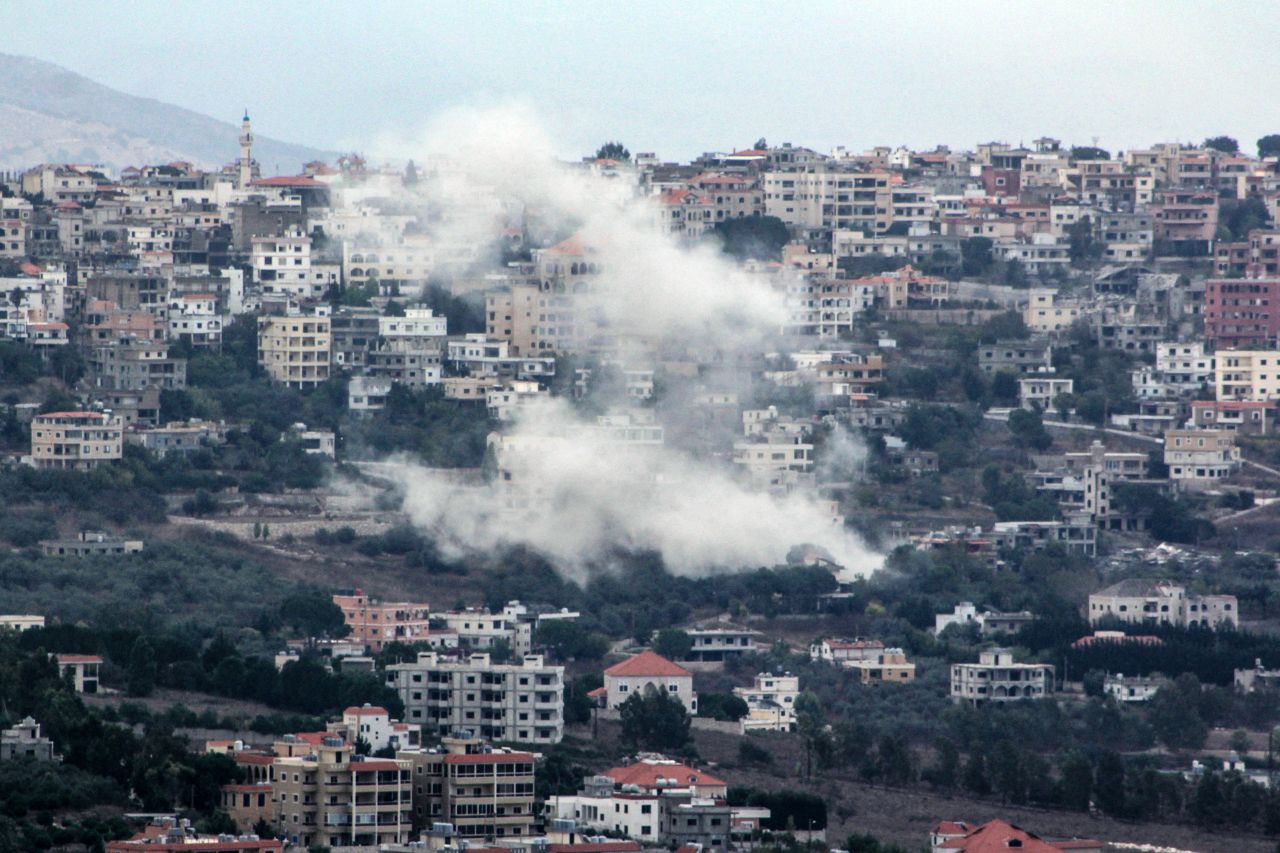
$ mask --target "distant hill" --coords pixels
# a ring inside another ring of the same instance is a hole
[[[238,155],[239,124],[217,120],[192,111],[155,100],[121,93],[53,64],[27,57],[0,54],[0,169],[16,169],[46,162],[102,163],[118,171],[125,166],[186,160],[209,168],[232,162]],[[254,156],[265,174],[296,174],[305,161],[334,158],[336,154],[255,135]]]

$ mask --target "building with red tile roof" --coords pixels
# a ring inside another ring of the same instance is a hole
[[[972,829],[962,822],[940,822],[931,832],[931,846],[933,853],[949,853],[954,850],[963,853],[1005,853],[1012,848],[1027,853],[1061,853],[1068,850],[1084,853],[1101,853],[1104,847],[1103,842],[1090,839],[1074,839],[1059,841],[1049,841],[997,818]]]
[[[727,796],[727,783],[723,780],[675,761],[663,758],[644,758],[632,764],[612,768],[601,774],[612,779],[617,787],[636,786],[643,792],[650,793],[675,789],[687,789],[693,796],[714,798]]]
[[[696,694],[693,688],[693,676],[690,671],[652,651],[646,650],[604,670],[605,707],[612,709],[618,708],[633,695],[641,694],[649,688],[674,696],[679,699],[690,713],[696,713]]]

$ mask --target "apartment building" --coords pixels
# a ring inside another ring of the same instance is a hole
[[[322,384],[330,378],[331,334],[330,316],[319,314],[287,314],[283,316],[262,316],[258,318],[258,361],[273,381],[292,387],[306,389]]]
[[[302,745],[299,754],[277,755],[274,761],[272,785],[280,830],[289,843],[306,847],[317,844],[335,847],[354,845],[374,846],[408,840],[412,827],[412,762],[402,759],[369,759],[354,753],[354,747],[336,735],[326,734]]]
[[[170,357],[167,342],[124,337],[109,345],[94,347],[89,361],[96,387],[114,390],[137,391],[153,386],[165,390],[182,390],[186,388],[187,359]]]
[[[1274,433],[1279,422],[1277,412],[1280,407],[1276,400],[1217,400],[1203,401],[1191,401],[1192,416],[1190,424],[1198,429],[1224,429],[1254,435]]]
[[[283,845],[280,840],[273,838],[260,838],[255,835],[214,835],[198,833],[187,819],[163,816],[155,818],[139,832],[129,838],[106,842],[105,853],[281,853]]]
[[[1126,579],[1089,595],[1088,616],[1091,624],[1114,620],[1126,623],[1143,625],[1166,624],[1181,627],[1199,626],[1213,628],[1223,626],[1238,627],[1238,603],[1234,595],[1202,595],[1188,594],[1184,586],[1168,581],[1140,579]]]
[[[333,603],[342,610],[345,623],[351,630],[350,639],[363,643],[367,651],[376,654],[381,652],[387,644],[395,642],[410,644],[426,641],[429,631],[429,606],[425,603],[397,602],[382,602],[367,595],[360,588],[348,593],[333,594]]]
[[[1043,699],[1054,689],[1054,666],[1043,664],[1016,663],[1010,650],[997,648],[981,652],[978,663],[960,663],[952,665],[950,694],[953,701],[977,704],[990,702],[1001,703]]]
[[[657,792],[648,793],[615,791],[614,779],[602,775],[585,778],[582,790],[573,795],[553,795],[546,800],[544,815],[548,821],[573,821],[576,828],[609,833],[641,841],[657,842],[661,832],[662,795]]]
[[[1169,468],[1169,476],[1179,487],[1193,489],[1209,488],[1238,471],[1242,464],[1240,448],[1236,444],[1236,435],[1233,431],[1217,429],[1166,430],[1164,437],[1164,462]]]
[[[644,691],[650,688],[678,699],[692,716],[697,710],[697,695],[693,689],[693,674],[683,667],[652,651],[646,650],[606,669],[603,675],[605,684],[601,690],[606,708],[616,710],[634,695],[643,695]]]
[[[535,757],[532,753],[489,748],[481,739],[464,735],[443,737],[439,748],[397,751],[397,758],[411,765],[414,823],[419,829],[447,823],[452,826],[452,834],[463,839],[496,839],[532,837],[537,816],[534,800]]]
[[[748,715],[741,720],[743,733],[751,731],[792,731],[795,727],[794,705],[799,693],[799,677],[788,673],[777,675],[768,672],[756,674],[750,687],[733,687],[733,694],[745,701],[748,707]]]
[[[1032,373],[1050,370],[1052,366],[1052,344],[1044,339],[1029,339],[1025,340],[999,341],[991,344],[980,344],[978,348],[978,367],[984,374],[989,375],[1004,371],[1018,373]]]
[[[1018,396],[1021,407],[1030,410],[1052,411],[1055,407],[1055,402],[1059,396],[1072,394],[1074,386],[1072,379],[1058,377],[1052,374],[1034,374],[1018,379]]]
[[[1209,279],[1205,284],[1204,315],[1204,336],[1220,350],[1233,349],[1257,349],[1275,346],[1280,330],[1280,278]]]
[[[1220,350],[1215,357],[1215,396],[1218,401],[1269,401],[1280,398],[1280,350]]]
[[[1084,316],[1084,308],[1082,304],[1060,297],[1056,290],[1048,288],[1033,288],[1028,291],[1028,304],[1023,313],[1024,323],[1034,332],[1045,333],[1062,332],[1068,330],[1074,322]]]
[[[341,282],[339,265],[314,263],[312,256],[312,239],[298,230],[289,230],[280,235],[253,237],[251,241],[250,263],[254,282],[258,284],[264,294],[289,297],[297,299],[321,299]]]
[[[39,414],[34,417],[31,426],[31,465],[40,469],[90,470],[102,463],[121,459],[123,450],[122,425],[119,419],[101,412],[72,411]]]
[[[886,172],[869,172],[861,173],[835,170],[823,164],[810,167],[805,171],[765,172],[762,177],[765,213],[783,220],[789,227],[812,230],[855,230],[876,233],[887,231],[891,223],[891,176]]]
[[[392,665],[386,669],[386,684],[398,692],[405,705],[405,720],[444,735],[465,727],[488,740],[533,743],[557,743],[563,738],[563,667],[545,665],[541,655],[526,655],[514,664],[494,664],[487,653],[473,653],[463,659],[448,659],[434,652],[420,652],[415,662]]]
[[[687,660],[706,662],[717,662],[755,652],[761,648],[757,638],[761,637],[760,632],[727,623],[711,623],[697,625],[685,630],[693,643]]]

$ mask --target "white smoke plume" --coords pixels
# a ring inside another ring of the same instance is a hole
[[[521,449],[503,456],[510,482],[500,477],[486,486],[464,486],[444,474],[407,463],[397,467],[409,517],[456,553],[522,543],[543,553],[562,569],[578,577],[619,549],[658,551],[671,571],[689,574],[780,564],[795,545],[817,545],[854,575],[873,572],[882,560],[834,518],[829,503],[804,495],[773,496],[750,489],[724,460],[697,458],[672,447],[621,447],[562,400],[530,406],[505,433],[508,444]],[[454,111],[429,128],[415,158],[448,189],[434,197],[438,240],[482,243],[493,239],[491,218],[449,205],[480,193],[520,201],[531,216],[567,227],[596,252],[594,259],[603,271],[593,286],[592,307],[613,333],[658,344],[757,354],[783,323],[783,299],[764,277],[744,273],[710,245],[689,246],[656,228],[652,203],[631,198],[631,190],[557,162],[550,138],[527,108]],[[840,439],[841,458],[856,453],[853,443]]]

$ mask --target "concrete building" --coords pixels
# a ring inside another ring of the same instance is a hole
[[[104,389],[137,391],[152,386],[165,390],[184,390],[187,384],[186,377],[187,359],[170,357],[167,342],[132,338],[122,338],[107,346],[94,347],[89,360],[95,386]]]
[[[70,677],[75,693],[96,694],[99,690],[99,671],[104,659],[96,655],[65,654],[53,655],[59,670],[59,677],[65,679]]]
[[[412,763],[401,759],[369,759],[355,754],[353,746],[336,735],[324,734],[293,754],[277,755],[273,766],[272,789],[277,808],[279,829],[291,844],[306,846],[321,844],[333,847],[356,845],[372,846],[408,840],[412,826]]]
[[[1217,353],[1215,368],[1215,391],[1217,401],[1268,401],[1280,398],[1280,350],[1222,350]]]
[[[751,688],[735,687],[732,692],[747,703],[749,713],[741,720],[743,733],[751,731],[792,731],[795,726],[794,703],[799,694],[799,678],[788,673],[777,675],[770,673],[760,673],[755,676]]]
[[[1168,581],[1136,579],[1126,579],[1089,595],[1088,614],[1090,624],[1095,625],[1112,620],[1130,624],[1151,625],[1164,624],[1182,627],[1198,626],[1211,628],[1239,626],[1238,601],[1233,595],[1189,595],[1184,586]]]
[[[333,603],[342,610],[345,623],[351,628],[351,638],[364,644],[367,651],[375,654],[380,653],[387,644],[394,642],[410,644],[426,641],[429,631],[430,607],[425,603],[395,602],[381,602],[368,596],[359,588],[349,593],[333,594]]]
[[[141,552],[144,548],[144,541],[116,536],[99,531],[80,531],[74,539],[40,540],[39,545],[44,556],[73,557],[82,557],[102,555],[121,555]]]
[[[425,828],[447,824],[452,826],[452,834],[461,839],[507,839],[532,837],[537,816],[534,802],[535,756],[527,752],[490,748],[479,738],[455,735],[443,738],[439,748],[397,751],[397,758],[408,762],[412,769],[414,826]]]
[[[31,428],[32,466],[42,469],[90,470],[102,463],[121,459],[123,451],[122,425],[118,419],[101,412],[72,411],[47,413],[34,416]]]
[[[693,676],[690,671],[651,651],[644,651],[604,670],[604,682],[605,708],[617,709],[632,696],[641,695],[649,688],[678,698],[691,715],[697,712],[697,696],[693,689]]]
[[[18,633],[35,628],[45,628],[45,617],[41,615],[12,615],[0,614],[0,631],[10,631]]]
[[[1139,703],[1149,701],[1161,687],[1164,680],[1146,676],[1135,676],[1127,677],[1122,674],[1113,674],[1109,673],[1105,675],[1103,688],[1105,695],[1110,696],[1120,703]]]
[[[1012,652],[999,648],[981,652],[979,663],[961,663],[952,665],[950,694],[954,702],[968,702],[975,704],[990,702],[999,703],[1044,699],[1054,688],[1054,667],[1050,665],[1015,663]]]
[[[873,658],[845,661],[842,666],[857,673],[862,684],[905,683],[915,680],[916,665],[908,660],[904,651],[899,648],[886,648]]]
[[[687,660],[706,662],[716,662],[758,651],[761,647],[757,639],[761,633],[757,631],[726,623],[712,623],[692,627],[685,630],[693,643]]]
[[[1047,412],[1053,412],[1056,398],[1073,393],[1073,380],[1068,378],[1060,378],[1050,374],[1035,374],[1018,379],[1019,403],[1025,409],[1036,409]]]
[[[24,759],[47,762],[56,760],[53,742],[40,734],[40,725],[29,715],[10,728],[0,731],[0,761],[8,761]]]
[[[258,318],[258,361],[273,381],[300,389],[312,388],[325,382],[330,378],[331,347],[331,332],[330,317],[322,314],[307,315],[289,314],[282,316],[262,316]]]
[[[1238,471],[1242,464],[1240,448],[1236,444],[1236,434],[1231,431],[1219,429],[1166,430],[1164,438],[1164,463],[1169,469],[1169,476],[1180,488],[1199,489],[1211,487]]]
[[[1204,336],[1220,350],[1235,349],[1262,349],[1276,346],[1280,328],[1280,278],[1209,279],[1205,284],[1204,311]]]
[[[557,743],[563,738],[563,667],[545,665],[541,655],[527,655],[515,664],[493,664],[486,653],[474,653],[463,659],[449,660],[435,652],[420,652],[415,662],[392,665],[386,669],[386,684],[398,692],[405,705],[406,721],[445,735],[464,727],[489,740],[529,743]]]
[[[1023,340],[999,341],[992,344],[980,344],[977,352],[979,369],[985,374],[990,375],[1003,371],[1018,373],[1036,373],[1052,369],[1052,343],[1043,339]]]
[[[851,660],[862,660],[875,658],[885,647],[883,641],[863,639],[821,639],[811,643],[809,650],[811,660],[838,663]]]
[[[420,745],[421,728],[391,719],[386,708],[367,704],[345,708],[340,721],[328,723],[327,730],[331,733],[342,737],[344,741],[354,744],[361,742],[368,745],[369,750],[376,753],[389,748],[394,750],[415,748]],[[344,658],[344,669],[354,658]]]

